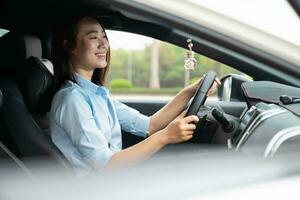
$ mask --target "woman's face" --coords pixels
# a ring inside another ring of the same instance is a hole
[[[107,53],[109,48],[109,44],[107,38],[103,29],[98,22],[94,19],[90,17],[85,17],[80,20],[77,25],[77,31],[78,31],[76,39],[76,43],[75,48],[70,51],[71,57],[70,55],[72,65],[75,69],[79,68],[85,70],[93,70],[96,68],[105,68],[107,65]]]

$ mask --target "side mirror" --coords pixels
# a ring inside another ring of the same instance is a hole
[[[242,75],[232,74],[228,74],[219,81],[221,81],[221,85],[218,89],[218,99],[221,101],[236,101],[241,102],[245,101],[243,92],[241,88],[241,84],[244,82],[252,81],[251,79],[247,77]]]

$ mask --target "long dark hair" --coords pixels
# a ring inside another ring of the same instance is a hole
[[[66,45],[68,49],[73,49],[76,47],[77,35],[79,31],[78,28],[78,24],[80,20],[86,17],[89,17],[94,19],[101,25],[106,35],[105,30],[101,22],[97,16],[92,14],[85,14],[83,15],[79,15],[74,17],[69,17],[59,24],[56,28],[55,33],[53,38],[52,53],[53,62],[54,68],[54,90],[57,91],[63,85],[66,80],[70,80],[76,82],[74,75],[74,70],[70,62],[70,57],[69,52],[65,49],[63,44],[65,39],[67,41]],[[96,84],[101,86],[105,85],[106,80],[109,68],[110,60],[110,48],[109,48],[106,56],[107,62],[107,66],[104,68],[98,68],[94,70],[91,81]]]

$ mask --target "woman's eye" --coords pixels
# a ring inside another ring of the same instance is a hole
[[[97,39],[97,37],[92,37],[89,39]]]

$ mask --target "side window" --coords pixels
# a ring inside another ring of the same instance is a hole
[[[8,32],[10,31],[5,29],[0,29],[0,37],[1,37]]]
[[[122,99],[139,99],[141,98],[170,99],[185,86],[199,79],[201,75],[210,70],[216,71],[219,78],[229,73],[236,73],[240,74],[240,72],[228,66],[204,56],[195,53],[195,58],[198,64],[195,70],[185,70],[183,66],[186,53],[186,49],[167,43],[143,36],[119,31],[107,31],[108,38],[110,43],[111,53],[110,72],[108,82],[108,86],[113,96]]]

